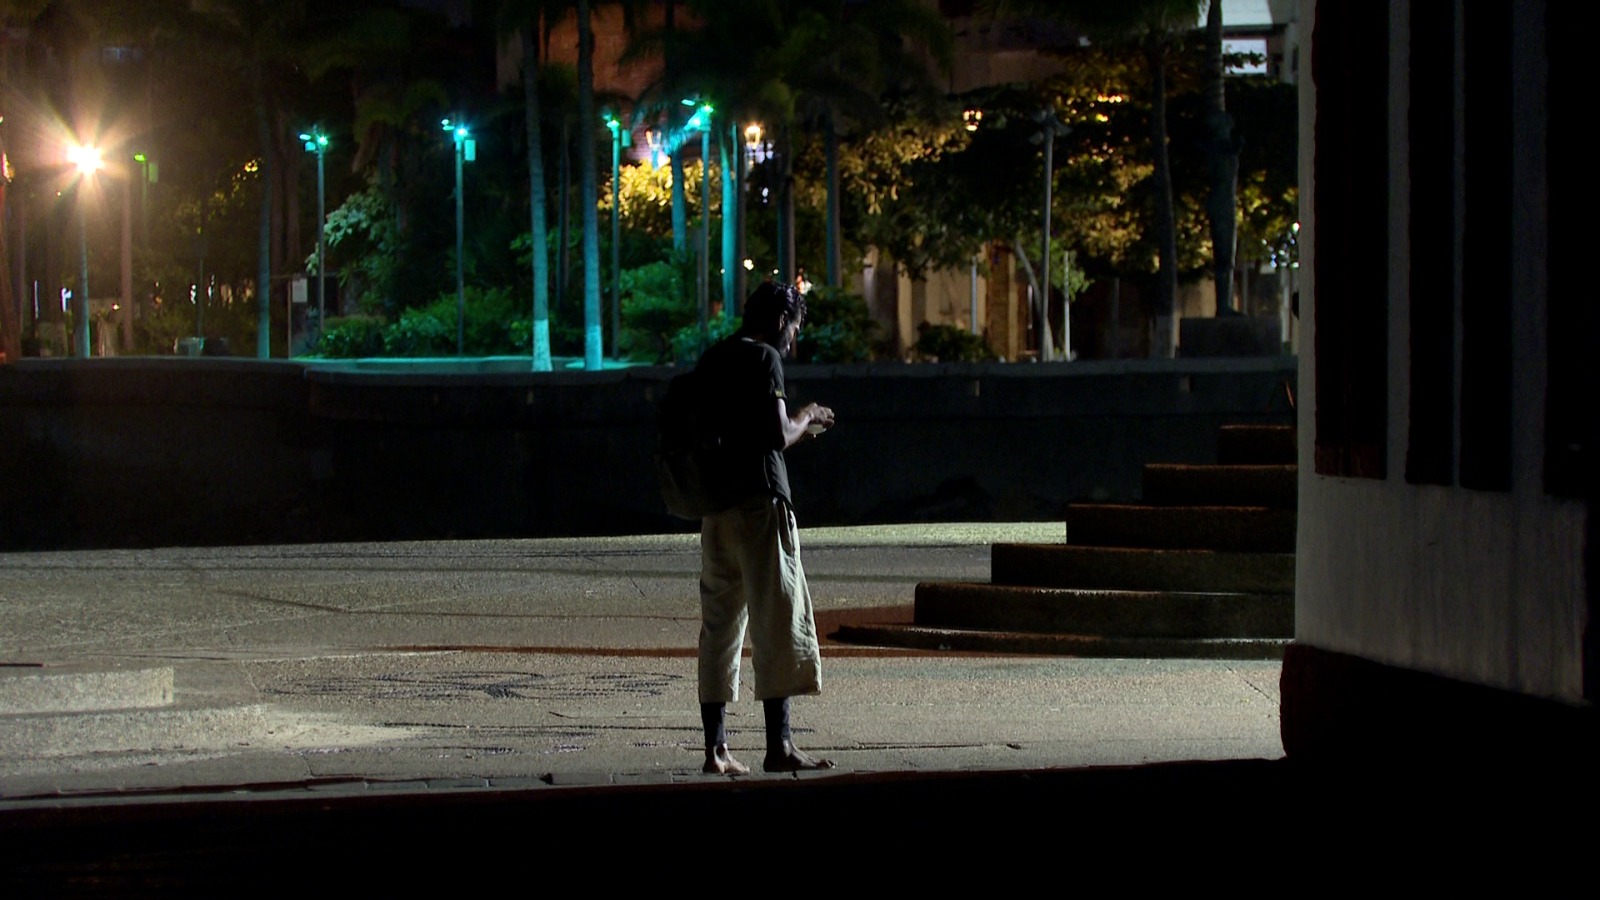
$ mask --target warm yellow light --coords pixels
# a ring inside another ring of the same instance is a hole
[[[68,148],[67,158],[78,170],[82,174],[86,175],[103,168],[104,165],[100,150],[91,146],[83,145],[75,145]]]
[[[971,131],[975,131],[979,126],[983,117],[983,112],[979,109],[968,109],[963,112],[963,117],[966,130]]]
[[[758,143],[761,139],[762,133],[762,127],[758,124],[750,124],[745,130],[746,142],[752,144]]]

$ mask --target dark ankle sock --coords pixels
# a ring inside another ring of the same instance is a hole
[[[767,699],[763,701],[766,729],[766,744],[768,754],[781,754],[785,752],[785,744],[791,741],[790,716],[790,697]]]
[[[708,751],[714,750],[718,746],[726,744],[725,715],[725,704],[718,702],[701,702],[701,715],[705,738],[705,746]]]

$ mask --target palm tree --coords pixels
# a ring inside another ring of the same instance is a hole
[[[947,26],[932,8],[912,0],[880,0],[865,5],[835,0],[749,0],[732,4],[715,0],[689,0],[700,27],[680,38],[683,88],[714,99],[722,126],[717,129],[721,141],[735,143],[726,123],[759,118],[774,139],[773,182],[779,214],[778,276],[787,282],[795,275],[793,164],[796,133],[821,131],[829,164],[827,278],[830,285],[840,283],[837,150],[841,124],[880,121],[885,90],[933,93],[929,67],[911,51],[913,46],[925,47],[939,64],[948,63],[951,41]]]
[[[278,169],[286,155],[283,148],[284,88],[299,81],[295,61],[307,38],[307,3],[303,0],[189,0],[181,35],[206,47],[212,58],[229,59],[249,90],[261,153],[259,166],[262,192],[258,231],[257,300],[257,357],[270,357],[271,325],[271,279],[273,267],[274,201],[282,186],[277,181]]]
[[[567,4],[560,2],[529,3],[512,1],[501,3],[499,24],[501,32],[515,32],[519,37],[522,54],[521,76],[524,92],[531,223],[531,263],[533,286],[532,365],[533,371],[550,371],[552,367],[549,316],[550,263],[548,245],[547,187],[543,161],[542,107],[539,84],[543,29],[548,18],[561,12]]]
[[[582,212],[584,276],[584,365],[586,370],[594,371],[602,367],[603,343],[601,321],[600,277],[596,162],[593,150],[596,124],[594,107],[593,39],[590,0],[578,0],[577,6],[579,95],[578,100],[579,135],[583,151],[580,158],[580,205]]]

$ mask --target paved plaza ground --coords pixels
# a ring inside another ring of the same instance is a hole
[[[287,546],[0,555],[0,661],[12,695],[50,681],[65,685],[78,709],[8,714],[0,746],[0,804],[259,785],[485,782],[573,785],[701,780],[695,690],[697,536],[683,534],[652,537]],[[993,770],[1278,757],[1277,663],[956,655],[847,646],[827,641],[824,694],[794,703],[798,742],[837,761],[842,773]],[[986,580],[989,544],[1001,540],[1057,540],[1060,525],[1030,524],[813,529],[802,533],[803,551],[824,636],[845,621],[909,619],[915,583],[935,579]],[[760,707],[751,697],[747,664],[744,700],[729,708],[734,750],[755,757],[762,742]]]

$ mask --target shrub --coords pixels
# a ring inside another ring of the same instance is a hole
[[[312,355],[330,358],[355,358],[381,355],[384,347],[384,319],[379,316],[352,316],[343,318],[330,317],[327,321],[327,326],[318,338]]]
[[[680,365],[694,365],[709,346],[731,335],[738,330],[740,323],[736,320],[730,320],[725,316],[717,315],[709,320],[706,332],[702,333],[697,321],[680,329],[672,338],[673,359]]]
[[[629,358],[664,363],[674,357],[674,337],[684,327],[697,324],[697,313],[693,300],[686,295],[682,268],[664,260],[621,273],[622,304],[621,308],[622,332],[619,337],[619,349]]]
[[[950,325],[928,326],[925,322],[918,340],[913,349],[917,357],[926,361],[945,362],[962,362],[991,361],[997,358],[982,337]]]
[[[862,297],[837,289],[817,286],[807,294],[807,317],[795,351],[795,358],[801,362],[824,363],[849,363],[870,361],[873,357],[873,342],[879,326],[872,320]]]
[[[382,353],[394,357],[424,357],[454,355],[456,348],[457,331],[453,307],[448,324],[441,316],[440,303],[436,302],[424,308],[404,310],[399,321],[385,328],[382,335]]]

